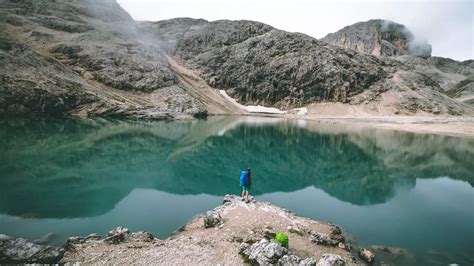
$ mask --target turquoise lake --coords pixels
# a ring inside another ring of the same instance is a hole
[[[205,120],[164,122],[125,121],[94,119],[52,119],[38,120],[0,119],[0,233],[35,240],[49,234],[48,242],[59,246],[70,236],[97,233],[104,235],[115,226],[126,226],[132,231],[145,230],[160,238],[166,238],[193,217],[220,204],[224,194],[239,194],[239,172],[248,166],[252,167],[254,183],[251,192],[259,200],[264,200],[289,209],[299,215],[338,224],[360,245],[380,245],[405,249],[414,256],[416,265],[474,264],[474,138],[467,138],[411,133],[380,129],[271,118],[237,117],[212,117]]]

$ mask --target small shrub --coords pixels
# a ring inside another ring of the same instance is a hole
[[[288,248],[288,236],[285,234],[281,232],[277,232],[275,238],[276,241],[282,246],[286,248]]]

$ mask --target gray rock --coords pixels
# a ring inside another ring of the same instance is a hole
[[[26,240],[22,238],[15,239],[7,236],[0,234],[0,263],[10,264],[25,263],[40,263],[49,264],[58,263],[64,254],[64,249],[50,246],[35,244]]]
[[[117,227],[110,231],[104,241],[107,243],[112,244],[118,244],[124,241],[128,236],[130,232],[129,231],[127,228],[119,227]]]
[[[364,248],[360,248],[358,251],[358,254],[361,259],[366,262],[370,264],[372,264],[374,262],[375,256],[370,250]]]
[[[336,225],[332,225],[330,229],[330,238],[334,240],[339,242],[343,242],[345,241],[345,237],[343,235],[342,231],[340,227]]]
[[[244,243],[241,244],[241,248],[240,253],[243,257],[245,261],[251,263],[251,264],[268,265],[276,264],[283,256],[288,254],[288,250],[276,243],[268,241],[267,239],[263,239],[251,245]]]
[[[330,246],[334,246],[338,245],[339,241],[331,238],[329,235],[322,233],[317,232],[311,234],[310,238],[312,242],[318,245]]]
[[[64,249],[68,251],[73,250],[75,249],[75,245],[82,244],[86,242],[86,238],[84,237],[70,237],[65,241],[64,248]]]
[[[344,250],[351,251],[351,246],[349,244],[341,242],[339,242],[338,245],[338,247]]]
[[[339,255],[335,254],[323,254],[320,259],[317,263],[316,265],[319,266],[342,266],[346,265],[346,263],[344,259]]]
[[[85,237],[86,242],[87,241],[92,240],[96,241],[101,240],[101,236],[99,234],[95,233],[94,233],[92,234],[91,234]]]
[[[299,264],[299,266],[314,266],[318,263],[313,259],[311,258],[308,258],[301,260]]]
[[[356,50],[358,52],[370,54],[377,56],[395,56],[408,54],[427,58],[431,56],[431,46],[426,41],[418,39],[408,28],[403,25],[390,21],[378,19],[363,22],[359,22],[344,28],[335,33],[330,33],[321,40],[328,43]]]
[[[223,204],[230,203],[236,201],[240,200],[241,199],[237,196],[235,195],[231,195],[227,194],[224,197],[222,205]]]
[[[301,259],[300,257],[293,255],[284,255],[283,257],[279,259],[278,264],[278,265],[291,266],[295,266],[300,265]]]
[[[135,232],[131,233],[129,237],[134,240],[137,241],[148,242],[152,242],[154,239],[154,235],[148,232],[142,231],[138,231],[140,232]]]
[[[204,227],[207,228],[211,228],[219,224],[222,220],[222,218],[219,213],[218,213],[214,211],[209,211],[205,213],[204,218]]]

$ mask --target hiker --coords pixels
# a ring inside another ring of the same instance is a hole
[[[240,185],[242,189],[242,201],[245,200],[247,201],[245,202],[249,202],[249,193],[250,187],[252,183],[251,170],[250,168],[247,168],[247,170],[242,171],[240,175]],[[245,193],[245,197],[244,199],[244,195]]]

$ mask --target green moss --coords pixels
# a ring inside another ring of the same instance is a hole
[[[285,234],[281,232],[277,232],[275,238],[276,241],[282,246],[286,248],[288,248],[288,236]]]

